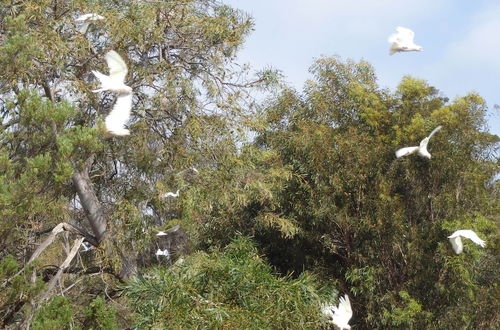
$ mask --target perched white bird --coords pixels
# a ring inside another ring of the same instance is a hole
[[[97,77],[101,84],[101,88],[92,91],[94,92],[109,91],[117,93],[117,98],[112,110],[105,119],[105,124],[107,129],[111,134],[119,136],[129,135],[130,134],[129,130],[124,127],[130,116],[132,104],[132,88],[128,86],[124,83],[128,70],[126,64],[118,53],[112,50],[106,53],[105,57],[110,73],[108,77],[98,71],[92,70],[93,74]]]
[[[161,197],[164,198],[170,197],[177,198],[179,195],[179,190],[177,190],[176,193],[170,192],[168,192],[162,195]]]
[[[340,297],[338,307],[333,305],[329,305],[323,306],[322,311],[323,314],[331,319],[331,322],[338,326],[340,330],[347,329],[351,328],[348,323],[351,318],[353,313],[348,295],[347,294],[343,296],[345,297]]]
[[[452,246],[452,247],[456,254],[460,254],[463,250],[463,244],[461,238],[462,237],[467,238],[471,240],[482,247],[486,246],[485,245],[485,241],[479,238],[477,234],[474,231],[470,230],[456,230],[452,235],[448,237]]]
[[[84,250],[83,252],[86,252],[93,249],[93,247],[90,243],[86,242],[82,242],[81,245],[82,246]]]
[[[396,151],[396,157],[398,158],[416,153],[420,156],[426,158],[431,159],[431,154],[428,152],[427,147],[429,141],[432,136],[438,131],[442,128],[442,126],[438,126],[425,138],[421,141],[419,146],[415,146],[402,148]]]
[[[160,256],[162,255],[166,257],[168,261],[170,258],[170,254],[168,250],[168,249],[163,250],[159,249],[156,252],[156,256]]]
[[[96,14],[91,13],[89,14],[85,14],[80,16],[75,19],[75,21],[82,23],[82,24],[78,30],[81,34],[85,34],[86,33],[91,22],[99,20],[103,20],[104,18],[103,16]]]
[[[389,54],[392,55],[397,52],[423,51],[422,47],[415,44],[413,40],[414,38],[414,32],[408,28],[400,27],[396,28],[397,33],[392,34],[388,39],[388,42],[391,43]]]

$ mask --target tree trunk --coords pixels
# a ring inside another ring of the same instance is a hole
[[[93,161],[93,155],[86,162],[82,170],[75,169],[73,176],[73,182],[83,208],[86,214],[94,234],[99,244],[102,240],[106,232],[107,222],[101,204],[96,195],[93,189],[89,174],[90,167]]]

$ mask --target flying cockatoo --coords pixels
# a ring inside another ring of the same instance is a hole
[[[164,193],[166,194],[161,195],[162,198],[172,197],[173,198],[177,198],[179,195],[179,190],[177,190],[176,193],[170,192]]]
[[[414,38],[414,32],[408,28],[402,27],[397,27],[396,29],[397,33],[392,34],[388,39],[388,42],[392,44],[389,52],[390,56],[397,52],[423,51],[422,47],[415,44],[413,40]]]
[[[331,305],[324,306],[322,309],[323,314],[331,319],[331,322],[338,326],[340,330],[347,329],[352,329],[348,323],[351,318],[353,313],[348,295],[347,294],[340,298],[338,307]]]
[[[419,146],[415,146],[402,148],[396,151],[396,157],[398,158],[416,153],[420,156],[426,158],[431,159],[431,154],[428,152],[427,147],[429,141],[432,136],[438,131],[442,128],[442,126],[438,126],[425,138],[421,141]]]
[[[119,94],[123,94],[132,93],[132,88],[128,86],[124,83],[128,70],[127,65],[119,54],[116,51],[112,50],[105,54],[105,58],[110,72],[108,76],[101,73],[99,71],[93,70],[93,74],[97,77],[101,84],[101,88],[92,91],[94,92],[109,91]]]
[[[132,88],[128,86],[124,83],[128,70],[126,64],[118,53],[112,50],[105,54],[105,58],[110,71],[109,76],[103,74],[98,71],[92,70],[93,74],[97,77],[101,84],[100,88],[92,91],[94,92],[109,91],[117,93],[117,98],[112,110],[105,119],[105,124],[107,129],[111,134],[120,136],[129,135],[129,130],[124,128],[125,124],[130,116],[132,104]]]
[[[463,250],[463,244],[461,238],[462,237],[467,238],[471,240],[482,247],[486,246],[485,245],[485,241],[479,238],[477,234],[474,231],[470,230],[456,230],[452,235],[448,237],[452,246],[452,247],[456,254],[460,254]]]
[[[102,16],[97,14],[89,13],[91,14],[86,14],[79,16],[74,20],[78,22],[83,24],[81,26],[78,30],[81,34],[85,34],[86,33],[91,22],[99,20],[103,20],[105,18]]]

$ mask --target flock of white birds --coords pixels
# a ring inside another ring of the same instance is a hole
[[[125,80],[128,70],[126,63],[116,51],[112,50],[104,55],[109,71],[109,76],[94,70],[92,72],[100,82],[101,87],[92,91],[97,92],[109,91],[116,94],[117,98],[112,110],[105,119],[105,125],[109,133],[118,136],[130,135],[130,131],[124,127],[131,114],[133,92],[131,87],[125,84]],[[339,305],[323,305],[322,312],[330,321],[341,329],[350,329],[349,321],[353,313],[348,294],[339,299]],[[414,43],[414,31],[404,27],[397,27],[396,32],[389,37],[388,41],[391,45],[389,52],[390,55],[400,52],[423,51],[422,47]],[[461,237],[467,238],[482,247],[486,246],[484,241],[472,230],[458,230],[448,237],[455,253],[460,254],[463,250],[463,245]],[[431,159],[431,154],[427,151],[427,146],[431,137],[443,127],[438,126],[426,137],[421,141],[419,146],[404,147],[396,151],[396,158],[416,154],[424,158]],[[92,14],[84,14],[75,19],[81,24],[79,33],[86,34],[90,24],[95,21],[104,19],[102,15]],[[158,249],[155,256],[163,256],[170,260],[169,249],[162,250]],[[180,195],[178,189],[176,193],[170,192],[165,193],[161,197],[165,198],[169,197],[176,198]],[[164,232],[159,231],[157,236],[168,235]]]
[[[353,314],[352,309],[347,293],[344,297],[340,297],[338,306],[332,305],[324,305],[322,308],[322,314],[329,319],[330,322],[340,328],[340,330],[347,329],[351,329],[349,322]],[[414,32],[408,28],[402,27],[397,27],[396,32],[389,37],[388,41],[391,45],[389,52],[390,55],[400,52],[422,51],[424,47],[414,44]],[[424,158],[431,159],[431,155],[427,149],[430,138],[442,128],[442,126],[438,126],[426,137],[422,140],[418,146],[405,147],[397,150],[395,154],[397,158],[416,154]],[[455,253],[459,254],[463,252],[463,248],[462,237],[467,238],[482,247],[485,247],[485,241],[479,238],[477,234],[471,230],[458,230],[448,237],[450,242]]]

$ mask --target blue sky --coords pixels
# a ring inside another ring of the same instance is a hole
[[[239,61],[250,64],[257,69],[271,66],[282,71],[291,85],[300,90],[305,80],[309,78],[308,68],[313,63],[313,59],[323,55],[338,55],[345,59],[366,60],[374,66],[380,85],[394,90],[402,77],[407,74],[426,80],[451,99],[473,90],[486,99],[489,109],[488,121],[491,132],[500,136],[500,110],[494,109],[495,104],[500,104],[500,1],[496,0],[301,0],[222,0],[227,4],[245,11],[254,18],[255,29],[240,52]],[[423,46],[424,51],[419,53],[400,53],[389,57],[387,37],[394,32],[396,26],[405,26],[415,31],[415,43]]]

